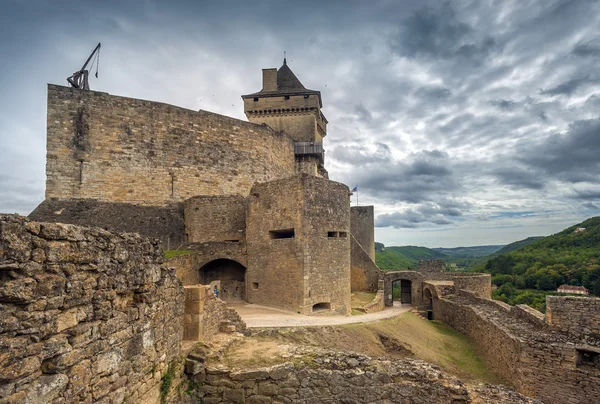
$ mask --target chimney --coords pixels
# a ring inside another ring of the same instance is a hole
[[[270,68],[268,69],[262,69],[263,73],[263,91],[277,91],[277,69],[275,68]]]

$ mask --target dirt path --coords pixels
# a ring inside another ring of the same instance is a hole
[[[249,328],[278,327],[285,327],[331,325],[336,325],[360,323],[365,323],[394,317],[411,310],[412,306],[407,304],[401,305],[395,303],[394,307],[387,307],[382,311],[368,314],[353,316],[305,316],[292,312],[253,304],[237,303],[239,304],[228,304],[236,310]]]

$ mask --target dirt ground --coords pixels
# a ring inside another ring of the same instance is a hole
[[[407,304],[403,305],[395,303],[394,307],[386,307],[383,311],[356,316],[305,316],[294,312],[277,309],[252,304],[242,303],[229,305],[235,308],[245,322],[248,328],[298,327],[301,326],[315,326],[338,325],[360,323],[365,323],[384,319],[394,317],[411,310],[412,306]]]
[[[289,360],[286,347],[293,345],[307,345],[361,353],[374,357],[417,358],[438,365],[448,372],[466,381],[481,383],[506,384],[504,380],[493,374],[476,353],[473,342],[462,334],[458,333],[443,323],[425,320],[409,312],[403,311],[400,315],[378,321],[322,326],[299,326],[288,328],[274,328],[254,329],[251,336],[237,340],[225,349],[217,361],[231,367],[244,367],[269,366]],[[362,319],[366,316],[348,317],[352,319]]]

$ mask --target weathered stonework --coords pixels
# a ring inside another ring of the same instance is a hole
[[[366,252],[373,262],[375,262],[375,248],[374,225],[374,206],[355,206],[351,208],[351,233]]]
[[[191,285],[184,287],[185,291],[184,335],[184,340],[196,341],[200,341],[208,339],[220,332],[230,333],[233,332],[243,332],[246,328],[245,324],[234,309],[228,307],[226,303],[216,297],[210,287],[206,285]]]
[[[93,199],[69,199],[65,200],[51,199],[45,199],[34,211],[30,213],[29,218],[36,221],[74,224],[88,226],[100,227],[110,231],[138,233],[144,236],[159,239],[166,249],[174,249],[184,241],[184,211],[182,203],[171,203],[160,206],[153,206],[137,205],[129,203],[103,202]]]
[[[230,369],[222,367],[207,367],[190,378],[198,385],[186,402],[219,403],[235,402],[240,403],[354,403],[495,403],[512,404],[539,403],[506,388],[488,385],[475,387],[469,386],[446,374],[437,367],[418,360],[400,359],[377,360],[364,355],[319,349],[296,349],[292,353],[296,361],[262,368],[240,369]]]
[[[351,289],[354,291],[376,291],[380,275],[380,270],[368,254],[354,237],[354,233],[350,233],[351,245]]]
[[[597,321],[597,299],[581,298],[547,297],[547,310],[551,313],[559,314],[560,320],[551,314],[546,317],[546,322],[542,321],[543,314],[520,306],[514,307],[464,291],[433,299],[434,318],[442,320],[473,339],[490,366],[499,374],[514,384],[518,391],[529,396],[539,398],[545,403],[567,403],[600,402],[600,359],[600,341],[595,334],[587,332],[590,325]],[[593,315],[593,319],[586,319],[581,310]],[[572,321],[564,315],[574,315]],[[580,326],[579,332],[573,332]]]
[[[0,403],[158,402],[161,376],[165,374],[169,363],[179,354],[183,330],[183,289],[172,270],[162,264],[163,256],[159,243],[133,234],[117,234],[100,229],[61,224],[32,222],[22,217],[2,214],[0,221]]]
[[[245,238],[246,220],[246,198],[238,195],[233,195],[229,196],[197,196],[189,199],[184,202],[186,241],[192,243],[219,242],[223,241],[238,242],[243,242]]]
[[[161,103],[116,96],[94,91],[85,91],[54,85],[48,85],[46,198],[85,198],[103,201],[156,205],[182,201],[197,195],[247,195],[254,183],[293,175],[295,168],[293,143],[290,137],[266,127],[204,111],[194,111]]]
[[[312,176],[304,175],[257,185],[251,190],[247,226],[247,249],[248,253],[247,290],[248,302],[279,307],[305,314],[313,314],[322,307],[324,313],[331,312],[342,314],[350,314],[350,225],[348,189],[345,185]],[[312,307],[318,303],[323,306]]]

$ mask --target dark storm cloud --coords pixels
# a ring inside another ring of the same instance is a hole
[[[429,202],[414,209],[408,209],[402,212],[395,212],[378,215],[375,223],[376,227],[412,228],[423,227],[434,225],[447,225],[455,223],[446,217],[457,217],[462,216],[462,212],[455,208],[446,208],[435,203]]]
[[[522,164],[529,166],[557,179],[570,183],[587,182],[600,183],[600,126],[600,119],[580,120],[571,124],[565,133],[552,135],[542,141],[524,146],[520,149],[518,158]]]
[[[555,95],[565,95],[569,96],[573,95],[576,91],[582,88],[587,88],[593,85],[600,83],[600,78],[588,75],[580,78],[574,78],[566,82],[562,83],[555,87],[547,90],[541,90],[539,94],[552,96]]]
[[[450,2],[445,2],[436,8],[426,5],[416,10],[401,22],[398,36],[392,40],[392,49],[401,56],[447,59],[454,59],[477,65],[493,51],[497,44],[494,38],[477,32],[473,27],[461,19]]]
[[[600,40],[587,41],[589,42],[578,43],[573,49],[571,53],[576,56],[581,57],[590,57],[595,58],[600,57]]]
[[[501,183],[518,189],[521,188],[525,188],[539,190],[545,187],[544,177],[541,173],[532,171],[531,169],[512,167],[502,167],[497,169],[493,170],[493,175],[497,176],[497,177]]]

